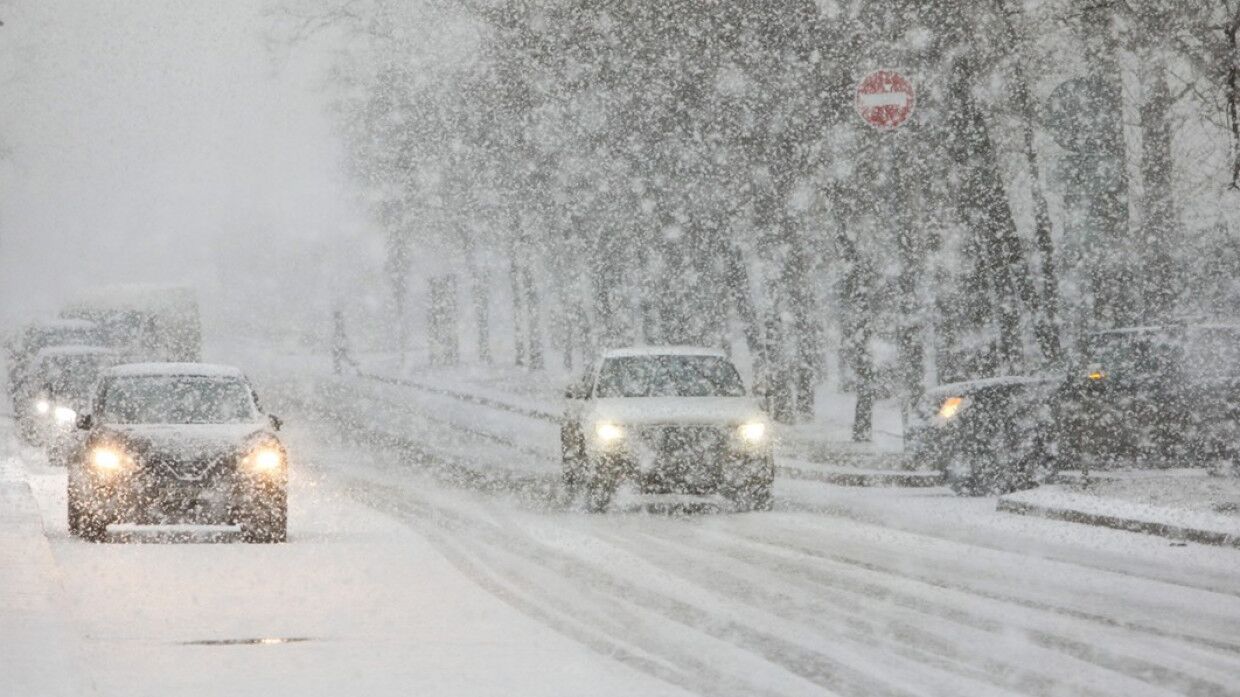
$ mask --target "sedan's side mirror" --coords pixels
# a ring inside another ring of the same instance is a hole
[[[268,419],[271,426],[273,430],[279,431],[283,425],[283,421],[278,416],[272,415],[268,415]]]
[[[93,419],[91,414],[78,414],[75,420],[76,428],[80,430],[90,430],[93,426]]]

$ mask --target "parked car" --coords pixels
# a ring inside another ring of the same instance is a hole
[[[62,464],[76,434],[74,425],[78,414],[87,412],[101,372],[119,362],[116,353],[110,349],[98,346],[69,345],[44,348],[36,356],[30,382],[35,387],[31,401],[18,420],[22,427],[29,430],[28,439],[46,446],[50,463]]]
[[[1094,333],[1087,338],[1085,350],[1056,396],[1060,448],[1064,456],[1087,466],[1174,466],[1224,461],[1235,463],[1240,453],[1240,327],[1222,324],[1189,324],[1116,329]]]
[[[1060,381],[1059,376],[1005,376],[943,385],[929,390],[910,415],[905,447],[920,466],[942,470],[948,485],[959,494],[976,495],[1007,492],[1032,486],[1055,472],[1053,398]]]
[[[233,367],[204,364],[133,364],[114,367],[103,373],[90,415],[79,415],[77,426],[88,433],[70,461],[68,476],[68,518],[70,533],[95,542],[104,538],[109,523],[190,523],[239,525],[245,540],[255,542],[278,542],[286,539],[288,463],[286,450],[276,435],[281,420],[261,412],[255,393],[242,373]]]
[[[772,504],[773,463],[770,426],[757,401],[748,395],[737,369],[722,352],[703,348],[681,347],[647,347],[605,351],[596,369],[567,391],[568,405],[561,429],[564,487],[573,495],[584,493],[589,511],[605,511],[621,482],[632,481],[643,494],[723,495],[744,509],[769,509]]]

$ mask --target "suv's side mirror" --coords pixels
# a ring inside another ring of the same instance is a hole
[[[268,419],[271,426],[273,430],[279,431],[283,425],[283,421],[278,416],[272,415],[268,415]]]
[[[78,414],[75,420],[75,425],[78,430],[90,430],[93,426],[93,419],[91,414]]]

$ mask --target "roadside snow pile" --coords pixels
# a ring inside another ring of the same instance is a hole
[[[1240,498],[1240,482],[1233,480],[1210,481],[1204,478],[1170,476],[1162,478],[1152,477],[1117,478],[1092,483],[1088,489],[1073,485],[1046,486],[1000,497],[997,507],[1000,511],[1039,516],[1098,526],[1108,527],[1203,543],[1240,547],[1240,516],[1215,512],[1212,507],[1222,491],[1234,501]]]
[[[1222,476],[1213,476],[1203,469],[1159,472],[1138,472],[1131,476],[1119,476],[1100,478],[1091,482],[1086,493],[1105,498],[1202,513],[1221,514],[1240,520],[1240,477]],[[1079,485],[1072,485],[1073,489],[1080,491]]]

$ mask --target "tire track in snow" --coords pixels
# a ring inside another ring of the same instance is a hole
[[[644,544],[671,550],[673,554],[660,557],[638,542],[622,541],[623,545],[676,573],[691,574],[695,567],[668,561],[677,558],[696,558],[699,564],[712,567],[712,573],[722,576],[733,575],[726,565],[712,564],[713,559],[726,558],[760,570],[781,572],[776,578],[811,593],[815,590],[826,597],[841,593],[857,597],[861,601],[876,601],[895,604],[907,612],[916,613],[940,623],[945,620],[963,629],[993,635],[992,640],[1005,642],[1013,629],[1020,630],[1031,644],[1120,675],[1146,683],[1159,690],[1172,689],[1178,694],[1199,695],[1226,695],[1231,693],[1221,684],[1149,661],[1130,657],[1041,629],[1013,626],[1021,621],[1020,614],[1000,611],[1001,616],[1014,618],[1012,623],[984,617],[973,611],[965,610],[970,604],[937,603],[899,588],[908,579],[901,577],[890,584],[896,588],[833,574],[774,555],[744,554],[721,542],[709,542],[698,536],[692,539],[668,539],[645,535]],[[947,649],[943,658],[976,660],[974,656],[961,655],[954,650],[954,643],[938,634],[913,624],[889,624],[919,638],[913,644],[924,647],[926,639]],[[1038,694],[1048,692],[1036,676],[1025,675],[1022,682],[1000,681],[997,685],[1017,689],[1029,689]],[[755,597],[762,598],[761,604],[780,602],[780,595],[750,588],[748,594],[738,593],[737,598],[753,604]],[[982,667],[1006,678],[1013,674],[1013,667],[996,663]],[[834,604],[842,610],[859,605],[842,601]],[[1075,689],[1089,693],[1084,684]],[[753,585],[751,581],[740,580],[740,584]],[[697,580],[710,579],[699,574]],[[1148,647],[1150,651],[1157,652],[1157,647]]]
[[[636,584],[510,529],[423,501],[431,509],[408,520],[431,518],[450,521],[458,526],[450,540],[443,540],[443,544],[466,544],[476,551],[518,555],[525,560],[534,560],[560,577],[575,579],[580,594],[595,597],[590,606],[614,606],[610,599],[620,598],[636,606],[653,612],[678,625],[727,642],[834,693],[883,697],[905,697],[914,693],[887,683],[884,675],[866,673],[829,655],[727,617],[715,616],[696,606]],[[349,480],[349,486],[375,494],[373,485],[365,480]],[[508,581],[528,589],[531,584],[520,574],[508,577]],[[402,490],[397,496],[418,496],[413,491]],[[640,637],[636,644],[653,637]],[[383,493],[377,493],[378,500],[383,502]]]

